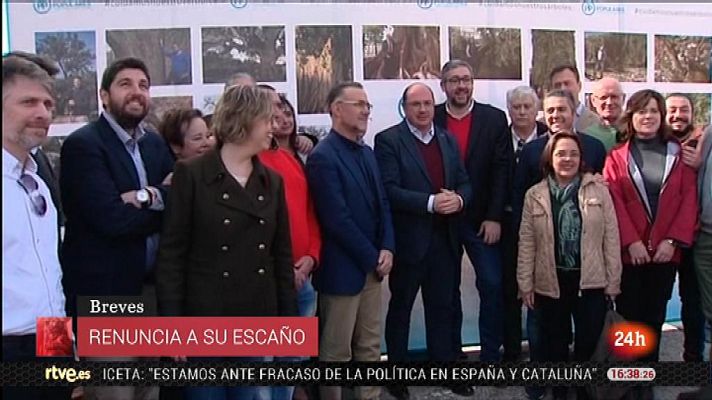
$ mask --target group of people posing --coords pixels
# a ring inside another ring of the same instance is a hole
[[[141,295],[156,302],[162,316],[319,316],[319,361],[379,361],[381,340],[381,284],[386,276],[391,295],[384,328],[389,361],[407,362],[410,318],[417,292],[423,295],[428,359],[443,362],[468,358],[462,351],[462,312],[478,312],[482,362],[516,361],[522,357],[521,305],[526,305],[530,360],[568,361],[572,342],[574,361],[591,359],[610,303],[628,320],[643,323],[659,334],[646,361],[658,360],[658,340],[677,272],[680,276],[686,361],[702,361],[705,317],[712,320],[712,138],[693,126],[693,103],[684,95],[642,90],[632,95],[623,109],[624,95],[618,82],[608,77],[596,82],[590,111],[578,99],[582,84],[575,65],[555,67],[541,107],[535,91],[523,85],[506,93],[510,124],[504,111],[474,100],[474,76],[471,66],[461,60],[449,60],[442,68],[440,86],[447,100],[437,105],[431,87],[419,82],[409,84],[402,93],[403,121],[376,134],[374,149],[363,143],[373,105],[360,82],[343,82],[333,87],[326,98],[333,128],[323,140],[298,134],[294,109],[285,96],[241,73],[230,78],[212,116],[191,108],[167,111],[157,134],[142,128],[151,103],[149,70],[139,58],[114,60],[104,72],[100,86],[101,116],[69,135],[61,148],[61,170],[57,179],[39,147],[47,136],[54,103],[52,62],[32,54],[15,52],[3,57],[3,361],[34,359],[35,317],[66,315],[76,315],[76,296]],[[212,399],[292,399],[294,387],[197,387],[161,388],[163,398]],[[158,387],[85,387],[86,399],[158,398]],[[474,266],[480,311],[461,307],[461,262],[465,251]],[[69,398],[61,388],[2,388],[8,398]],[[356,399],[379,399],[380,387],[357,387]],[[320,399],[341,399],[341,387],[319,387]],[[386,389],[399,400],[410,397],[406,385],[390,385]],[[472,386],[449,386],[456,395],[472,396]],[[526,388],[531,398],[542,398],[544,388]],[[554,398],[566,398],[566,388],[553,388]],[[652,397],[650,390],[638,389],[640,398]]]

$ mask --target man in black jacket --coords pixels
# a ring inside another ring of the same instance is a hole
[[[473,200],[467,209],[460,228],[460,239],[475,269],[477,287],[480,297],[479,330],[482,349],[480,361],[495,362],[500,360],[499,348],[502,343],[503,316],[502,272],[499,242],[501,231],[501,220],[506,200],[506,190],[509,160],[507,149],[508,131],[505,113],[491,105],[478,103],[472,98],[474,77],[472,66],[460,60],[451,60],[444,65],[441,74],[441,86],[448,100],[435,108],[435,124],[445,128],[454,135],[472,186]],[[461,353],[462,307],[459,288],[453,297],[454,317],[454,342],[457,353]],[[460,287],[460,274],[455,274],[457,278],[456,289]]]

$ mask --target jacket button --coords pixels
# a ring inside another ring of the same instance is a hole
[[[264,196],[262,195],[258,195],[257,199],[259,200],[257,201],[262,201],[264,200]]]
[[[258,246],[258,247],[260,250],[264,250],[266,248],[265,244],[261,243]]]
[[[263,225],[267,222],[263,219],[260,219],[259,222],[262,226]]]
[[[229,247],[227,245],[223,245],[222,247],[221,245],[221,250],[224,251],[228,251]]]
[[[231,222],[232,221],[228,218],[226,218],[223,220],[223,224],[225,225],[229,225]]]
[[[224,278],[228,278],[230,274],[228,273],[230,272],[225,271],[224,273],[223,271],[223,276]]]
[[[227,193],[223,193],[222,195],[222,199],[224,200],[228,200],[230,197],[231,196]]]
[[[259,273],[257,274],[264,275],[265,271],[265,269],[261,268],[257,271]]]

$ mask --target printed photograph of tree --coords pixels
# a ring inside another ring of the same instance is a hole
[[[310,114],[327,113],[326,97],[332,86],[341,82],[353,80],[352,26],[298,26],[295,31],[296,43],[297,95],[298,99],[297,106],[299,114]]]
[[[500,28],[450,27],[449,31],[450,43],[450,59],[460,59],[468,62],[473,67],[475,79],[494,79],[521,80],[522,73],[521,62],[521,33],[520,29]]]
[[[410,26],[372,25],[363,27],[363,43],[364,79],[438,79],[440,68],[440,50],[439,27],[435,26]]]
[[[552,69],[563,64],[576,64],[575,50],[574,31],[541,30],[537,29],[533,29],[531,33],[533,50],[530,74],[530,86],[535,89],[541,100],[545,93],[549,88],[549,75]]]
[[[128,57],[135,57],[144,61],[149,70],[152,86],[169,85],[178,85],[191,84],[192,78],[190,28],[173,28],[167,29],[112,30],[106,32],[107,50],[107,65],[117,59]]]
[[[202,27],[202,41],[203,83],[224,83],[229,77],[238,72],[250,73],[258,82],[286,82],[285,32],[284,26],[259,26],[239,27]]]
[[[616,78],[622,82],[645,82],[647,77],[647,39],[646,34],[591,32],[585,32],[584,51],[586,65],[584,74],[588,80],[597,80],[605,76]]]
[[[56,106],[53,123],[77,123],[86,122],[98,116],[98,100],[96,62],[96,44],[95,31],[81,31],[77,32],[35,32],[35,52],[48,57],[55,62],[60,71],[56,77],[55,87],[56,95]]]
[[[712,37],[696,36],[655,35],[654,61],[655,65],[655,82],[662,82],[710,83],[712,78],[711,66],[712,60],[711,49]]]

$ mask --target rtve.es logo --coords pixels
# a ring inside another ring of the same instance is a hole
[[[74,368],[61,368],[54,366],[45,369],[45,380],[66,381],[72,383],[78,380],[87,380],[91,379],[91,370],[78,370]]]

